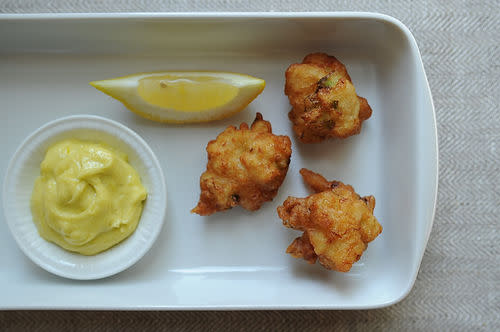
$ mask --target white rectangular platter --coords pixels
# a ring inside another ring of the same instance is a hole
[[[115,120],[131,128],[145,139],[157,155],[165,173],[168,195],[168,211],[163,229],[153,248],[137,264],[115,276],[95,281],[75,281],[54,276],[32,263],[18,248],[0,213],[0,309],[316,309],[349,309],[382,307],[398,302],[408,294],[414,283],[432,225],[437,191],[437,139],[434,107],[418,49],[410,31],[397,20],[384,15],[365,13],[326,13],[209,14],[128,14],[0,15],[0,174],[3,179],[10,158],[23,139],[47,121],[74,114],[95,114]],[[349,184],[361,195],[375,195],[377,202],[375,214],[385,229],[348,273],[332,272],[285,254],[286,247],[300,233],[283,227],[275,208],[290,195],[302,197],[310,194],[297,172],[302,166]],[[164,70],[193,70],[197,69],[239,72],[265,79],[267,84],[263,93],[242,112],[226,120],[196,125],[166,125],[149,121],[132,114],[120,103],[94,89],[87,82],[141,72]],[[252,121],[257,111],[272,123],[274,133],[290,135],[293,150],[290,168],[276,198],[254,213],[238,208],[206,217],[190,214],[199,197],[199,177],[206,165],[206,143],[228,126]],[[373,116],[366,121],[360,134],[344,140],[331,140],[318,144],[304,145],[295,138],[287,116],[290,106],[283,92],[285,69],[309,53],[320,51],[334,55],[346,65],[358,93],[367,99],[373,110]]]

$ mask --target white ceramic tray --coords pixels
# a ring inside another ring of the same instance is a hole
[[[0,172],[2,179],[9,159],[24,138],[48,121],[72,114],[97,114],[125,124],[144,138],[157,155],[165,173],[168,195],[167,219],[155,245],[137,264],[116,276],[94,281],[76,281],[57,277],[41,269],[24,256],[9,232],[2,213],[0,223],[0,309],[34,308],[109,309],[345,309],[382,307],[398,302],[408,294],[414,283],[432,225],[437,191],[437,138],[433,103],[417,46],[409,30],[397,20],[384,15],[365,13],[210,14],[140,14],[0,15],[0,152]],[[302,166],[353,185],[361,195],[372,194],[378,199],[375,213],[385,229],[348,273],[331,272],[285,255],[285,248],[299,233],[283,227],[275,209],[289,195],[304,196],[309,193],[297,173]],[[89,86],[88,82],[127,74],[163,69],[199,69],[241,72],[265,79],[267,83],[265,90],[246,110],[227,120],[197,125],[163,125],[140,118],[125,109],[123,105]],[[199,197],[199,177],[206,165],[205,145],[227,126],[252,121],[257,110],[272,122],[274,133],[290,135],[293,146],[291,166],[277,197],[254,213],[238,208],[208,217],[189,214]],[[305,145],[295,140],[287,114],[290,107],[283,91],[285,70],[289,64],[300,61],[307,53],[323,51],[337,56],[347,67],[359,94],[367,98],[373,109],[373,116],[364,124],[361,134],[345,140],[331,140],[320,144]]]

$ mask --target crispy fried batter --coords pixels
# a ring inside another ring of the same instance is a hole
[[[311,264],[315,263],[317,258],[325,268],[344,272],[350,271],[353,263],[359,260],[368,243],[374,240],[382,232],[382,227],[373,215],[376,199],[372,196],[360,197],[351,186],[338,181],[327,181],[323,176],[306,169],[301,169],[300,173],[306,183],[310,185],[316,193],[304,198],[288,197],[283,204],[277,209],[279,217],[283,220],[284,226],[304,232],[301,237],[296,238],[286,251],[296,258],[303,258]]]
[[[200,181],[201,193],[199,203],[191,212],[201,215],[208,215],[240,205],[244,208],[251,211],[259,209],[263,203],[274,198],[286,175],[290,161],[291,153],[291,142],[288,136],[279,136],[272,134],[271,123],[262,119],[262,114],[258,113],[250,129],[246,123],[242,123],[239,129],[233,126],[228,127],[214,140],[209,142],[206,149],[208,154],[207,170],[201,176]]]
[[[289,112],[289,117],[293,124],[293,129],[301,141],[305,143],[315,143],[330,137],[344,138],[360,133],[362,122],[371,116],[372,111],[366,99],[357,96],[355,89],[344,65],[334,57],[323,53],[314,53],[306,56],[301,64],[293,64],[287,69],[286,75],[285,93],[288,97],[293,109]]]

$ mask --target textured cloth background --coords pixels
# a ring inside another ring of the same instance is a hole
[[[359,1],[295,0],[291,1],[275,0],[232,1],[226,0],[205,1],[197,0],[136,0],[0,0],[0,11],[5,13],[162,11],[166,12],[187,11],[338,11],[343,10],[374,11],[392,15],[408,26],[414,35],[420,48],[433,95],[437,114],[440,154],[440,174],[437,212],[433,229],[415,286],[407,298],[400,303],[385,309],[365,311],[288,311],[240,312],[0,312],[0,330],[14,331],[27,329],[52,331],[85,329],[94,331],[117,330],[289,330],[315,331],[320,330],[415,330],[436,331],[449,330],[500,331],[500,241],[499,232],[500,196],[500,0],[445,1],[433,0],[417,1],[365,0]]]

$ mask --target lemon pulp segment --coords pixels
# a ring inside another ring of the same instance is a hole
[[[226,104],[234,98],[238,93],[238,88],[227,83],[223,80],[206,76],[192,77],[182,77],[170,75],[165,76],[147,77],[139,80],[138,89],[138,93],[146,102],[159,107],[175,109],[179,111],[195,112],[212,109]]]

